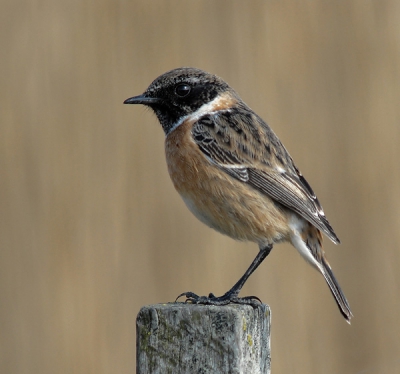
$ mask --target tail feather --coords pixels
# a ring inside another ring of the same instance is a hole
[[[323,256],[321,258],[321,265],[322,265],[320,269],[329,287],[331,292],[333,295],[341,313],[348,323],[350,324],[350,320],[353,315],[350,308],[349,304],[335,277],[329,264]]]
[[[351,317],[353,316],[348,302],[336,279],[328,262],[325,258],[324,252],[322,246],[323,238],[321,232],[310,223],[298,219],[296,215],[292,217],[291,228],[293,229],[293,233],[291,237],[291,241],[293,245],[299,252],[305,260],[322,273],[338,306],[341,313],[348,323],[350,324]]]

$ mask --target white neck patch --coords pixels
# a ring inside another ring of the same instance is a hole
[[[167,136],[184,122],[189,121],[194,123],[201,117],[206,114],[212,114],[221,110],[229,110],[229,105],[237,101],[233,97],[227,93],[223,94],[219,95],[210,102],[203,105],[194,112],[182,117],[174,124],[166,135]]]

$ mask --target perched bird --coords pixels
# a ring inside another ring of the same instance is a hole
[[[322,246],[322,232],[337,245],[340,241],[325,216],[324,212],[314,192],[295,164],[284,146],[269,126],[251,109],[246,105],[235,91],[219,77],[195,68],[178,68],[167,72],[155,79],[143,94],[125,100],[124,104],[142,104],[151,108],[156,115],[165,133],[165,151],[169,174],[175,187],[192,213],[201,221],[210,227],[235,239],[256,242],[260,250],[249,268],[236,284],[222,296],[199,296],[191,292],[185,292],[177,297],[185,296],[188,301],[202,304],[223,305],[231,302],[254,305],[259,298],[253,296],[238,298],[239,292],[249,277],[267,256],[275,243],[288,241],[299,251],[303,258],[323,275],[344,318],[349,322],[352,315],[348,302],[337,281],[325,256]]]

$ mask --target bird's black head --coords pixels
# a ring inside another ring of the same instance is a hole
[[[123,102],[126,104],[142,104],[150,107],[156,114],[166,134],[173,128],[175,124],[185,116],[192,114],[203,105],[209,103],[220,94],[231,89],[223,80],[216,76],[195,68],[178,68],[167,72],[155,79],[143,94],[128,99]]]

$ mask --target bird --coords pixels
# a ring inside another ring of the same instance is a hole
[[[142,94],[125,100],[123,104],[143,104],[154,112],[165,133],[165,153],[169,175],[175,188],[190,211],[203,223],[219,232],[237,240],[255,242],[260,247],[257,255],[247,270],[234,286],[223,295],[218,297],[211,293],[207,296],[200,296],[192,292],[183,292],[178,298],[185,296],[187,302],[210,305],[224,305],[232,303],[255,305],[261,300],[255,296],[239,297],[239,293],[247,280],[269,254],[276,243],[290,242],[305,260],[321,273],[327,283],[341,313],[348,323],[353,315],[348,302],[326,258],[323,248],[323,232],[334,244],[339,244],[340,240],[331,226],[315,193],[294,163],[292,158],[271,127],[246,104],[235,91],[220,77],[193,67],[181,67],[166,72],[155,79]]]

